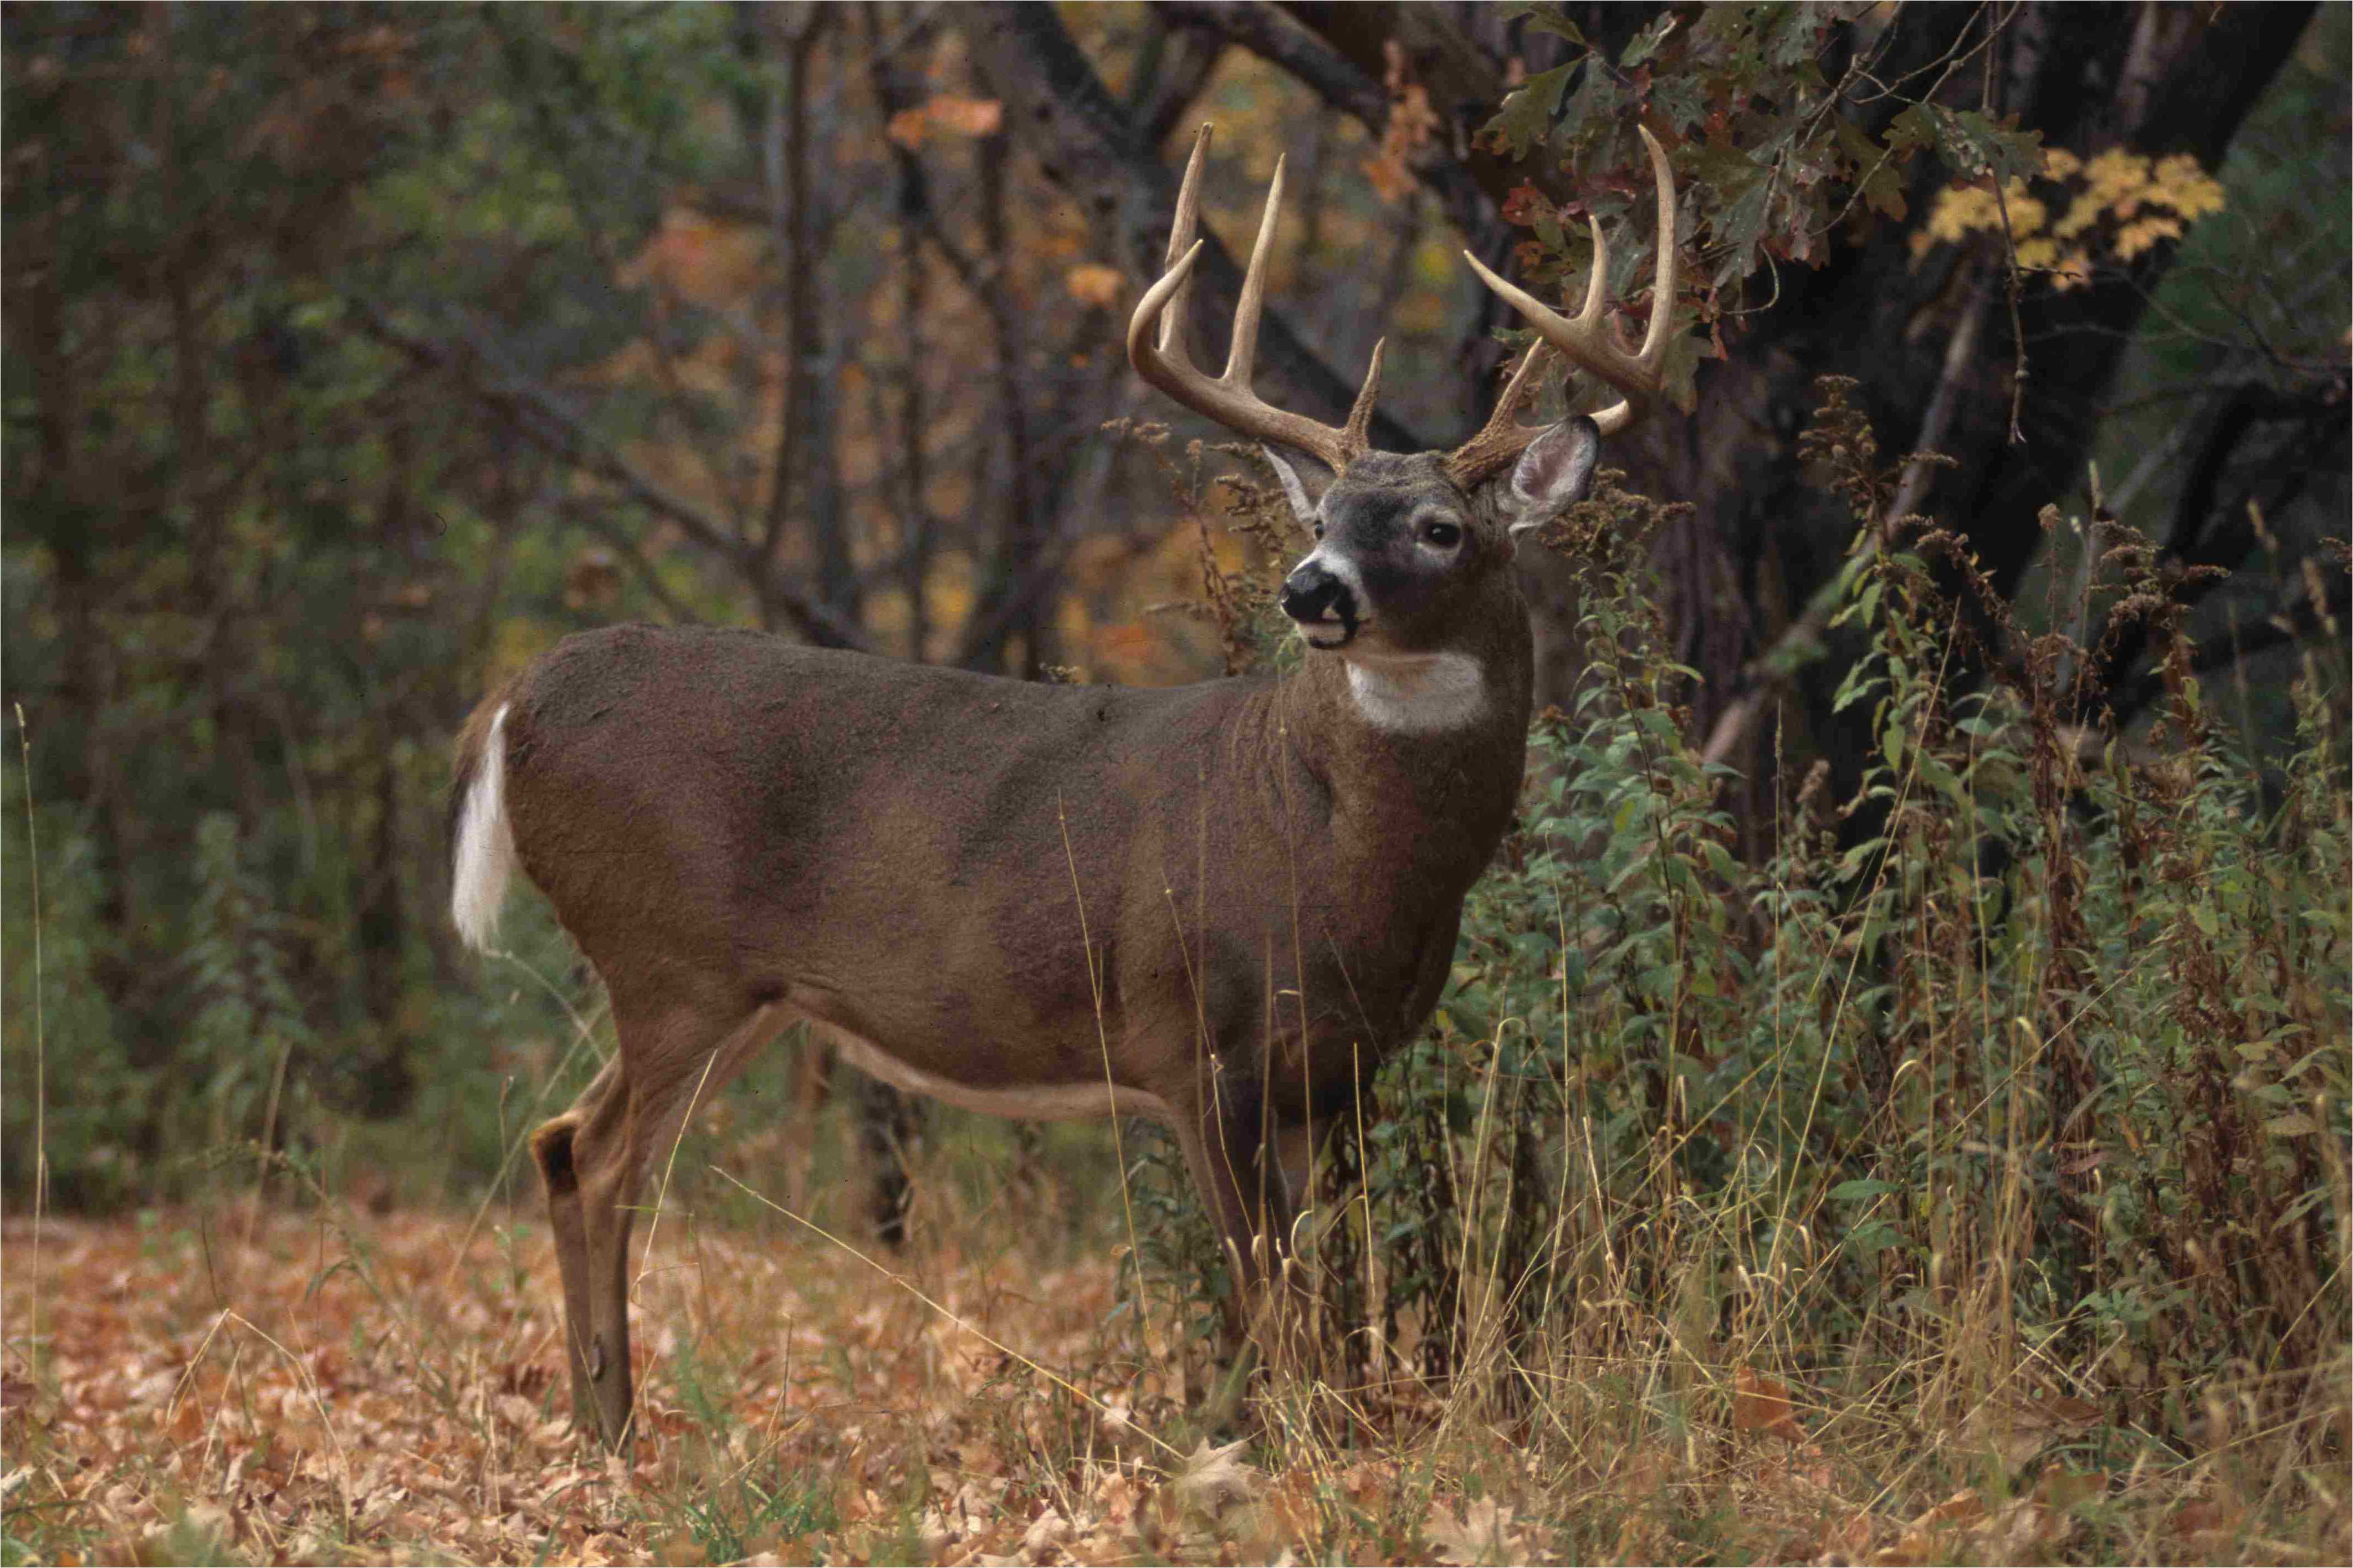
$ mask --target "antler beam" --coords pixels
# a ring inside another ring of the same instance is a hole
[[[1459,483],[1471,484],[1514,459],[1542,430],[1515,423],[1528,370],[1544,347],[1555,349],[1572,364],[1621,393],[1621,401],[1592,416],[1604,437],[1620,432],[1635,424],[1662,393],[1663,363],[1679,283],[1679,257],[1675,239],[1678,210],[1672,174],[1662,146],[1646,127],[1641,127],[1656,180],[1658,210],[1657,270],[1648,329],[1640,353],[1630,353],[1620,343],[1607,319],[1609,249],[1599,220],[1589,220],[1593,256],[1585,304],[1576,318],[1566,318],[1492,271],[1466,250],[1465,258],[1491,289],[1526,317],[1540,340],[1523,362],[1486,427],[1450,456],[1447,463]]]
[[[1264,289],[1264,273],[1282,194],[1283,163],[1278,160],[1237,304],[1227,369],[1214,380],[1193,364],[1187,343],[1191,276],[1203,247],[1195,237],[1198,216],[1198,184],[1212,127],[1202,125],[1180,191],[1163,273],[1136,306],[1127,332],[1130,363],[1143,378],[1180,404],[1247,437],[1280,443],[1310,453],[1336,472],[1370,447],[1368,432],[1380,377],[1383,344],[1376,343],[1366,377],[1345,426],[1335,427],[1264,404],[1251,389],[1252,368]]]

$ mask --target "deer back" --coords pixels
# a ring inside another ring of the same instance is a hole
[[[1457,721],[1399,726],[1340,661],[1314,658],[1291,674],[1156,690],[1039,685],[807,647],[741,632],[627,626],[573,637],[499,696],[509,817],[520,862],[625,1007],[691,989],[744,1005],[780,1000],[941,1077],[972,1077],[975,1052],[995,1079],[1046,1085],[1103,1078],[1104,1041],[1124,1042],[1115,1073],[1149,1089],[1200,1043],[1336,1036],[1374,1060],[1426,1016],[1462,898],[1508,823],[1525,751],[1529,638],[1501,528],[1485,525],[1445,605],[1368,559],[1367,587],[1461,628],[1445,646],[1419,649],[1473,673],[1441,689]]]

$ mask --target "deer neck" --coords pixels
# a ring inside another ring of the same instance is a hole
[[[1282,682],[1282,709],[1295,753],[1329,796],[1334,822],[1343,841],[1362,837],[1366,853],[1395,857],[1408,844],[1421,853],[1466,856],[1482,868],[1515,808],[1525,750],[1533,680],[1532,637],[1524,613],[1499,616],[1487,636],[1465,646],[1425,653],[1358,656],[1316,653]],[[1430,831],[1442,822],[1451,831]]]
[[[1346,702],[1362,722],[1375,731],[1402,737],[1436,736],[1475,728],[1487,720],[1498,696],[1494,676],[1478,656],[1459,649],[1411,654],[1373,654],[1353,658],[1335,658],[1344,673]]]

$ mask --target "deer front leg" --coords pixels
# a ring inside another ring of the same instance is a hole
[[[1218,1229],[1234,1279],[1234,1292],[1223,1305],[1225,1351],[1229,1361],[1240,1365],[1253,1336],[1279,1357],[1301,1322],[1287,1265],[1295,1209],[1275,1154],[1263,1101],[1254,1085],[1219,1076],[1198,1111],[1175,1119],[1175,1131],[1198,1190]]]

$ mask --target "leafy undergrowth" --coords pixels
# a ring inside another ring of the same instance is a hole
[[[464,1215],[224,1208],[110,1224],[13,1221],[6,1229],[5,1531],[9,1562],[931,1562],[939,1563],[1335,1561],[2346,1562],[2343,1500],[2284,1540],[2223,1460],[2116,1473],[2086,1460],[2097,1412],[2060,1400],[1892,1444],[1902,1413],[1822,1410],[1751,1367],[1678,1380],[1637,1359],[1500,1427],[1418,1384],[1352,1392],[1283,1384],[1254,1405],[1253,1436],[1218,1445],[1187,1426],[1178,1363],[1119,1331],[1112,1262],[1043,1268],[1000,1222],[972,1228],[973,1256],[937,1245],[881,1271],[842,1247],[663,1221],[637,1281],[642,1440],[631,1468],[588,1453],[568,1434],[552,1253],[540,1226],[471,1226]],[[2002,1452],[2051,1455],[2039,1470],[2014,1470]],[[1345,1425],[1301,1416],[1319,1405],[1356,1412]]]

